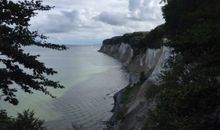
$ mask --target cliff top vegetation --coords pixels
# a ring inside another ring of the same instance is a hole
[[[127,33],[121,36],[117,36],[109,39],[104,40],[103,43],[105,45],[113,45],[122,43],[129,44],[134,50],[138,49],[141,50],[145,50],[147,48],[154,48],[152,49],[160,48],[163,44],[163,38],[165,37],[164,26],[165,25],[161,25],[157,27],[148,32],[139,32]]]

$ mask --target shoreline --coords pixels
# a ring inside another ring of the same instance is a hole
[[[107,121],[106,126],[107,127],[106,130],[111,130],[116,128],[118,122],[117,117],[117,115],[120,110],[120,106],[122,91],[123,93],[124,88],[114,94],[113,98],[114,100],[114,105],[112,110],[111,111],[113,114],[109,120]]]

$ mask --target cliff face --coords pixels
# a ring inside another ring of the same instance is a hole
[[[160,73],[164,65],[170,54],[171,50],[170,48],[164,46],[160,46],[162,47],[156,49],[152,49],[148,48],[140,53],[135,55],[134,53],[134,49],[128,44],[124,43],[121,43],[117,44],[103,44],[100,50],[98,51],[102,52],[119,60],[123,63],[123,67],[125,67],[128,71],[130,75],[130,86],[137,87],[138,89],[137,91],[133,92],[131,98],[130,98],[128,103],[124,104],[120,104],[123,105],[125,109],[126,107],[126,112],[124,112],[124,116],[123,121],[120,121],[120,119],[112,129],[117,129],[121,130],[128,129],[139,129],[143,127],[146,116],[145,114],[147,110],[153,107],[153,104],[150,104],[146,101],[145,96],[145,92],[148,87],[153,84],[156,84],[158,81],[158,76]],[[140,82],[141,78],[143,79],[143,75],[145,80]],[[122,94],[119,95],[123,95],[123,91],[120,91]],[[114,113],[117,114],[119,113]]]
[[[130,46],[130,45],[124,43],[113,45],[104,45],[104,43],[99,51],[109,55],[115,58],[120,60],[123,64],[123,65],[127,66],[130,63],[133,56],[133,50]]]
[[[130,82],[133,84],[139,82],[140,76],[140,74],[144,72],[145,77],[146,79],[151,78],[151,79],[156,81],[156,75],[159,74],[162,67],[164,63],[169,56],[170,52],[170,49],[164,46],[160,47],[162,48],[154,49],[147,48],[149,49],[147,49],[143,52],[137,55],[134,55],[134,51],[132,47],[128,44],[124,43],[120,43],[120,44],[111,45],[107,45],[103,44],[100,49],[99,51],[104,53],[115,58],[119,60],[123,63],[123,66],[127,69],[130,74]]]

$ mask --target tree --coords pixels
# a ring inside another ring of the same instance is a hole
[[[0,0],[0,62],[0,90],[2,91],[1,100],[2,98],[6,101],[15,105],[18,104],[18,100],[16,98],[16,93],[19,88],[15,88],[11,85],[16,84],[25,92],[31,93],[35,90],[40,91],[49,96],[54,97],[47,89],[48,87],[57,88],[63,88],[63,86],[59,84],[59,82],[48,79],[46,76],[56,74],[57,72],[51,68],[47,68],[43,63],[37,60],[38,55],[32,55],[23,51],[22,47],[31,46],[36,46],[45,48],[49,48],[58,50],[62,50],[66,49],[66,46],[53,44],[46,42],[47,37],[35,31],[30,31],[30,19],[36,15],[38,11],[46,11],[51,9],[53,7],[42,5],[42,1],[38,0],[33,0],[29,1],[25,0],[23,1],[15,2],[8,0]],[[24,68],[31,70],[31,73],[27,73]]]
[[[26,110],[22,113],[18,113],[16,118],[9,117],[5,111],[1,110],[0,113],[0,129],[3,130],[46,130],[46,129],[43,125],[44,121],[42,120],[37,119],[39,118],[34,117],[34,112],[29,110]]]
[[[208,1],[202,0],[164,0],[168,3],[162,8],[165,21],[165,29],[166,35],[170,41],[169,46],[173,48],[173,53],[169,60],[167,68],[162,74],[161,77],[162,80],[159,85],[149,88],[147,95],[148,99],[153,99],[156,105],[155,108],[149,111],[149,117],[147,121],[145,129],[149,129],[180,130],[199,130],[204,129],[215,130],[220,127],[219,112],[220,114],[220,101],[215,99],[220,99],[220,84],[217,78],[220,74],[220,54],[219,50],[220,46],[220,20],[219,16],[220,12],[219,6],[220,2],[219,0],[212,0]],[[149,92],[154,92],[153,94]]]
[[[212,74],[212,76],[219,76],[220,70],[220,51],[218,51],[220,47],[220,16],[219,18],[220,10],[219,8],[220,2],[219,0],[208,0],[210,1],[202,0],[167,0],[168,4],[163,7],[163,14],[166,21],[165,25],[168,36],[168,38],[172,41],[170,45],[171,47],[175,48],[175,53],[180,53],[183,57],[184,62],[188,64],[195,63],[197,64],[197,68],[205,73],[209,75]]]

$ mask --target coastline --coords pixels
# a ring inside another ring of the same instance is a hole
[[[117,117],[120,111],[121,101],[121,97],[123,93],[127,86],[131,84],[129,80],[129,84],[128,85],[117,92],[115,93],[113,97],[114,103],[113,107],[111,111],[113,114],[109,120],[105,122],[104,122],[106,126],[107,127],[102,130],[117,130],[119,128],[119,124],[118,120],[119,121]],[[101,48],[98,50],[96,50],[100,53],[103,53],[104,54],[111,57],[112,58],[118,60],[121,64],[122,62],[122,64],[121,68],[129,72],[126,67],[121,60],[116,57],[118,56],[114,56],[109,54],[102,50],[102,45]]]
[[[106,125],[107,125],[107,126],[106,130],[111,130],[116,129],[118,121],[117,118],[117,116],[120,110],[120,107],[121,97],[123,89],[121,89],[121,90],[114,94],[113,98],[114,100],[114,105],[112,110],[111,111],[113,114],[111,118],[109,120]]]
[[[106,130],[114,130],[135,129],[139,129],[143,128],[145,119],[147,115],[144,115],[148,110],[153,108],[154,104],[149,104],[145,97],[145,93],[148,87],[158,82],[157,78],[161,71],[167,59],[170,55],[171,49],[162,45],[160,48],[148,48],[140,53],[134,53],[135,48],[132,48],[129,44],[123,43],[113,44],[111,45],[102,43],[104,44],[101,47],[98,51],[107,55],[121,62],[122,64],[122,68],[128,72],[129,76],[129,84],[114,95],[114,105],[112,111],[113,115],[106,124]]]

